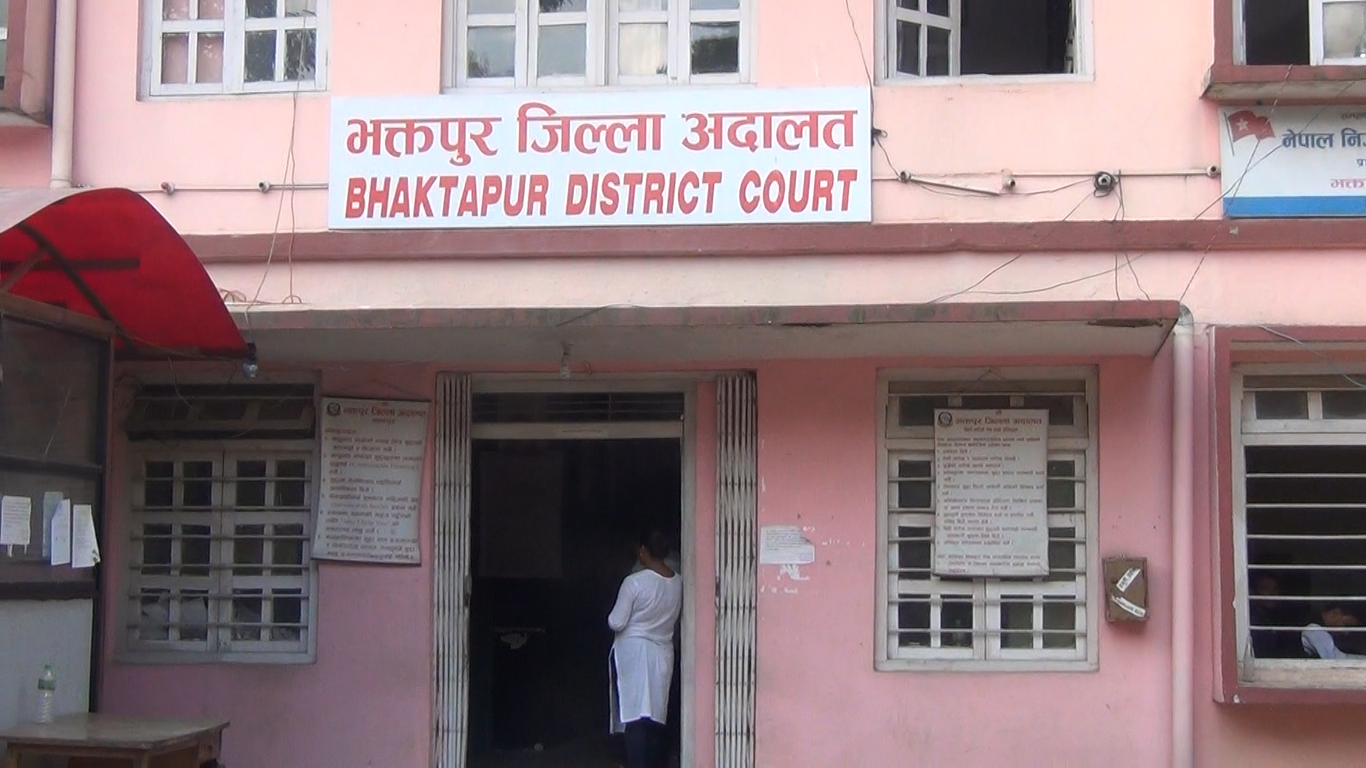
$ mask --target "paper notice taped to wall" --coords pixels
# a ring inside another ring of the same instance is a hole
[[[795,526],[777,525],[779,526],[764,526],[761,530],[759,560],[760,564],[771,565],[801,565],[810,564],[815,561],[815,545],[805,537],[799,527]]]

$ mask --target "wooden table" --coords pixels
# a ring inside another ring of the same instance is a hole
[[[0,730],[0,741],[7,742],[6,768],[19,768],[21,758],[43,756],[71,758],[70,768],[200,768],[205,765],[217,766],[221,750],[222,731],[229,725],[225,720],[211,719],[179,721],[94,714],[77,714],[60,717],[50,724],[24,724]]]

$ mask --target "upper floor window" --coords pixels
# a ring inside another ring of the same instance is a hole
[[[980,370],[942,374],[956,378],[901,378],[881,382],[882,419],[879,428],[879,526],[881,537],[877,655],[877,669],[1090,669],[1094,667],[1097,603],[1089,574],[1093,572],[1097,523],[1096,441],[1093,376],[1048,380],[1033,372],[1001,373],[989,381]],[[1042,576],[964,576],[952,568],[940,569],[939,535],[962,537],[962,520],[946,523],[940,481],[959,482],[960,476],[939,477],[945,466],[962,458],[962,446],[939,446],[937,426],[985,410],[1000,420],[1019,410],[1047,414],[1035,483],[1041,488],[1015,492],[1022,496],[1040,492],[1046,537]]]
[[[0,90],[4,90],[8,55],[8,30],[9,0],[0,0]]]
[[[225,94],[306,90],[324,90],[326,83],[328,21],[330,0],[148,0],[144,65],[145,92],[151,95]]]
[[[1366,65],[1366,0],[1308,0],[1304,2],[1286,2],[1282,0],[1243,0],[1234,7],[1240,14],[1241,63],[1252,65]]]
[[[748,75],[748,0],[447,0],[448,42],[447,82],[458,87],[535,87],[744,82]]]
[[[1078,56],[1079,19],[1078,8],[1085,0],[883,0],[885,11],[884,75],[890,79],[913,77],[954,77],[972,75],[1010,76],[1069,74],[1081,72]]]

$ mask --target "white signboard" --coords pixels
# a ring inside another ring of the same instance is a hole
[[[767,89],[658,89],[636,92],[524,93],[331,99],[328,223],[331,229],[538,227],[871,221],[871,137],[870,92],[865,88]]]
[[[1048,575],[1048,535],[1046,502],[1047,410],[936,410],[935,447],[935,488],[937,505],[934,538],[934,573],[943,576],[1025,577]]]
[[[1231,107],[1220,110],[1221,164],[1225,214],[1230,217],[1299,217],[1366,216],[1366,107]]]
[[[422,468],[427,437],[428,403],[416,402],[323,398],[320,505],[313,546],[313,558],[321,559],[410,564],[419,563],[419,509]]]

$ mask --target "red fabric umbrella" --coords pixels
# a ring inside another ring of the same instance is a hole
[[[157,210],[140,195],[125,189],[112,188],[87,190],[0,189],[0,291],[111,322],[116,328],[116,352],[125,357],[156,357],[177,356],[240,359],[249,356],[249,350],[217,290],[193,251]]]

